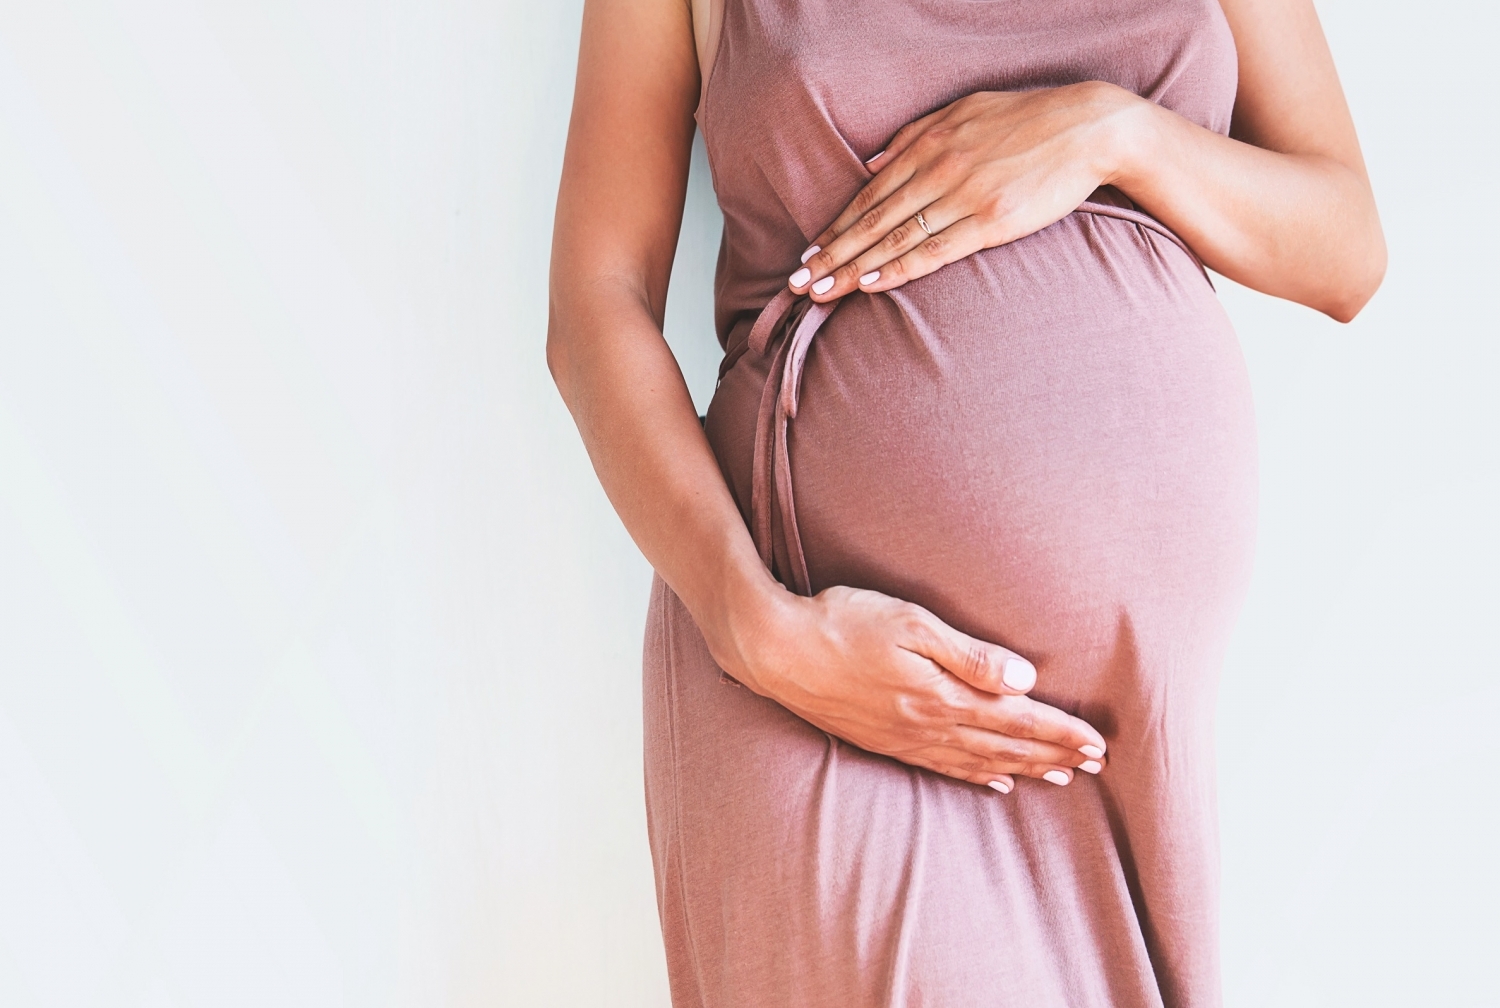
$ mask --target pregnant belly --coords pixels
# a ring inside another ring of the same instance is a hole
[[[964,631],[1081,674],[1121,646],[1121,635],[1221,646],[1248,572],[1254,517],[1255,448],[1248,383],[1237,341],[1210,287],[1189,256],[1169,240],[1127,220],[1077,213],[1024,240],[977,254],[888,295],[847,297],[818,332],[807,360],[789,442],[797,518],[814,591],[837,583],[870,588],[922,604]],[[767,370],[764,359],[747,353],[723,379],[709,413],[708,434],[747,516],[756,413]],[[1079,699],[1091,691],[1082,680],[1067,685],[1054,676],[1050,682]]]

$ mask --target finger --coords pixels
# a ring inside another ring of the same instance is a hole
[[[1030,766],[1009,767],[1009,776],[1027,776],[1061,786],[1069,785],[1076,775],[1072,770],[1060,767]],[[978,783],[982,779],[987,778],[988,774],[981,772],[972,772],[965,769],[963,763],[955,765],[939,764],[927,768],[946,775]]]
[[[1079,752],[1090,759],[1101,760],[1107,748],[1104,737],[1088,723],[1055,707],[1024,696],[993,696],[977,690],[971,696],[971,707],[964,712],[963,723],[1013,737],[1049,742]]]
[[[834,281],[824,293],[813,287],[814,300],[833,300],[857,289],[872,293],[894,289],[923,273],[911,274],[912,264],[928,250],[925,261],[926,273],[986,248],[985,233],[977,218],[968,215],[963,203],[951,197],[940,199],[916,212],[878,243],[834,273]],[[914,215],[921,212],[921,221]],[[831,247],[837,249],[840,242]]]
[[[1015,787],[1014,775],[1007,773],[996,773],[992,771],[968,771],[959,766],[935,765],[927,768],[942,774],[972,783],[986,786],[1002,794],[1009,794]]]
[[[810,292],[815,300],[827,300],[840,295],[833,291],[847,292],[856,288],[857,273],[842,269],[942,195],[933,182],[902,184],[878,202],[868,202],[865,195],[878,192],[874,187],[884,185],[885,175],[859,194],[850,206],[862,208],[861,213],[846,225],[840,226],[836,237],[820,236],[821,243],[816,243],[807,250],[807,259],[788,279],[788,285],[798,294]],[[835,277],[835,283],[827,283],[829,277]],[[843,270],[842,284],[837,275]]]
[[[864,162],[866,169],[874,172],[878,172],[891,164],[920,136],[932,125],[946,117],[949,111],[949,107],[944,107],[916,120],[899,130],[883,150],[878,152]]]
[[[911,180],[922,166],[931,160],[930,153],[917,157],[900,158],[930,127],[942,121],[950,113],[947,108],[938,110],[901,128],[886,149],[866,160],[866,167],[878,175],[855,196],[830,226],[817,236],[800,257],[800,262],[809,269],[810,281],[814,283],[837,267],[825,267],[825,274],[818,273],[819,263],[809,264],[810,260],[850,230],[863,217],[888,199]],[[806,285],[793,282],[792,286],[796,289]]]
[[[872,292],[891,290],[909,281],[929,274],[945,265],[966,257],[989,246],[984,228],[976,216],[968,216],[926,238],[909,251],[879,268],[879,276],[860,288]]]
[[[897,639],[900,646],[934,662],[970,686],[988,693],[1016,695],[1024,694],[1034,686],[1037,675],[1034,665],[1022,656],[1004,647],[974,638],[951,627],[926,609],[912,605],[901,614],[901,636]]]
[[[921,753],[894,757],[905,762],[955,778],[988,785],[990,781],[1004,777],[1025,776],[1062,786],[1070,784],[1076,775],[1074,767],[1041,763],[1018,763],[989,761],[965,750],[954,750],[947,747],[929,747]]]
[[[1042,777],[1053,769],[1068,771],[1079,770],[1091,774],[1098,774],[1105,768],[1104,758],[1091,758],[1077,750],[1031,739],[1021,739],[966,725],[956,725],[953,730],[953,737],[965,749],[1013,772],[1035,777]]]
[[[925,242],[968,215],[952,200],[944,199],[922,209],[920,219],[915,215],[896,227],[891,233],[840,271],[831,296],[842,296],[845,277],[859,289],[872,293],[892,289],[906,282],[895,271],[887,269],[888,265],[916,250]]]
[[[960,780],[989,787],[1002,794],[1008,794],[1015,788],[1014,774],[991,768],[978,767],[961,753],[951,753],[939,751],[925,756],[893,757],[911,765]]]
[[[808,260],[843,234],[860,218],[888,198],[913,177],[916,168],[909,164],[898,170],[888,170],[865,185],[846,206],[829,226],[815,238],[813,243],[801,254],[801,262],[806,265]]]

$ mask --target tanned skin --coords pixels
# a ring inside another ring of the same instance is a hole
[[[708,0],[586,0],[575,98],[554,231],[547,358],[602,483],[635,543],[692,614],[718,664],[746,686],[859,747],[957,778],[1009,790],[1015,776],[1103,769],[1105,741],[1091,725],[1026,696],[1036,674],[1024,657],[958,632],[918,606],[871,591],[836,586],[808,599],[788,592],[765,570],[703,433],[682,375],[661,333],[667,287],[682,215],[703,54],[709,53]],[[1112,184],[1183,238],[1213,270],[1255,289],[1307,305],[1342,321],[1352,319],[1377,289],[1385,270],[1385,246],[1355,131],[1311,0],[1221,0],[1239,52],[1239,86],[1230,138],[1220,136],[1115,86],[1096,81],[1024,93],[975,93],[902,129],[870,167],[876,177],[820,237],[793,289],[801,293],[832,276],[832,287],[809,295],[822,302],[856,290],[885,291],[981,249],[1018,239],[1067,215],[1099,184]],[[912,220],[918,209],[937,234],[929,238]]]

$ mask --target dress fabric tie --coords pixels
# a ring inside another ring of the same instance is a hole
[[[839,302],[816,303],[785,288],[760,312],[747,341],[747,350],[758,355],[771,354],[770,366],[757,417],[752,475],[751,532],[761,558],[774,575],[796,593],[810,596],[811,584],[797,524],[788,441],[789,423],[797,414],[803,366],[815,334]],[[777,556],[775,534],[779,529],[785,557]]]
[[[796,518],[788,438],[790,422],[797,414],[803,367],[814,337],[840,301],[818,303],[785,287],[761,310],[741,351],[727,355],[720,372],[721,376],[747,351],[759,356],[772,355],[757,417],[752,476],[751,533],[762,561],[782,583],[804,597],[812,594],[810,578]],[[1173,232],[1144,212],[1089,200],[1075,211],[1131,221],[1162,235],[1182,248],[1208,280],[1208,273],[1195,253]]]
[[[697,116],[722,217],[711,326],[724,358],[702,428],[733,510],[770,575],[799,596],[841,584],[899,599],[970,635],[1012,648],[1043,666],[1042,700],[1102,730],[1112,763],[1063,787],[1019,778],[1009,796],[850,745],[731,678],[678,594],[656,578],[643,645],[642,724],[646,810],[671,1001],[680,1008],[1218,1008],[1218,880],[1212,724],[1220,667],[1254,556],[1255,438],[1248,372],[1226,314],[1190,259],[1124,193],[1106,186],[1055,224],[882,293],[851,282],[874,265],[846,269],[826,296],[784,290],[802,252],[874,176],[862,163],[904,126],[978,89],[1011,92],[1102,79],[1220,136],[1229,133],[1238,75],[1233,32],[1215,0],[869,0],[858,7],[822,0],[713,0],[712,73],[704,72]]]

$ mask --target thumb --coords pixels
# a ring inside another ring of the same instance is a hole
[[[1028,692],[1035,685],[1037,674],[1034,665],[1023,657],[1003,647],[971,637],[949,626],[923,609],[922,631],[918,641],[908,648],[935,662],[961,680],[978,689],[997,694],[1018,695]]]

